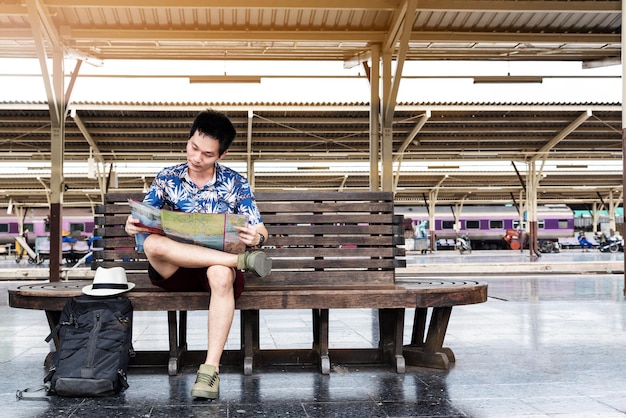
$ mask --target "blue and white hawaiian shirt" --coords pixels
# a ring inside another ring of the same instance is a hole
[[[186,162],[162,169],[156,176],[148,192],[144,198],[144,202],[158,208],[191,213],[226,213],[245,214],[249,216],[249,224],[256,225],[263,221],[246,178],[234,170],[216,163],[214,180],[200,189],[188,176],[188,166]]]

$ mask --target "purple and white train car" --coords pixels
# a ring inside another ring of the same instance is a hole
[[[503,239],[507,229],[526,230],[526,217],[522,215],[522,219],[520,227],[520,215],[514,206],[477,206],[465,205],[458,216],[460,229],[455,231],[455,217],[453,212],[456,208],[449,206],[437,206],[435,214],[435,232],[437,240],[445,245],[445,241],[454,241],[458,235],[468,234],[472,242],[472,247],[476,249],[493,249],[508,248]],[[541,206],[537,208],[538,239],[556,241],[560,238],[574,237],[574,215],[572,210],[563,204],[554,206]],[[396,213],[412,219],[418,231],[429,233],[428,222],[428,214],[424,206],[400,206],[396,208]]]
[[[89,209],[69,208],[63,208],[62,230],[75,236],[92,237],[94,229],[94,218]],[[35,208],[28,210],[24,219],[24,228],[29,230],[29,241],[35,242],[36,238],[43,237],[49,237],[50,233],[49,226],[46,221],[50,212],[46,209]],[[15,237],[19,236],[19,223],[16,214],[9,214],[3,213],[0,217],[0,244],[15,243]]]

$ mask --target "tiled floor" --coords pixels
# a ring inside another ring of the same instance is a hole
[[[179,376],[169,377],[165,369],[131,369],[129,375],[130,389],[117,396],[99,399],[73,399],[53,397],[49,400],[16,400],[15,391],[40,384],[44,374],[43,359],[49,348],[43,340],[48,331],[43,312],[8,308],[5,289],[15,283],[0,281],[0,417],[427,417],[624,417],[626,413],[626,306],[623,295],[624,279],[622,274],[571,274],[537,276],[483,277],[489,284],[489,299],[487,303],[454,308],[445,344],[453,349],[457,358],[456,364],[449,372],[409,367],[406,374],[397,374],[384,367],[358,367],[335,364],[330,376],[322,376],[314,367],[263,367],[250,376],[243,376],[238,367],[222,368],[220,398],[216,401],[195,401],[189,396],[197,366],[186,367]],[[262,344],[266,347],[308,347],[310,318],[307,311],[262,311]],[[336,347],[359,346],[368,347],[375,343],[372,310],[331,311],[331,339]],[[164,315],[155,313],[135,312],[134,345],[139,349],[166,349]],[[190,349],[204,349],[206,335],[204,312],[190,313]],[[227,348],[237,348],[239,331],[235,324]],[[412,312],[407,312],[407,340],[412,323]],[[439,255],[441,262],[451,262],[448,255]]]

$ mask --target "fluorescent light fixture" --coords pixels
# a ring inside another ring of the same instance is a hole
[[[508,75],[506,76],[479,76],[473,77],[474,84],[497,83],[542,83],[544,77],[538,76],[512,76]]]
[[[453,166],[440,165],[442,166],[429,165],[427,168],[430,170],[444,170],[453,169],[457,169],[461,168],[457,165]]]
[[[310,157],[348,157],[349,155],[348,153],[342,152],[315,152],[307,154]]]
[[[556,168],[559,169],[587,169],[588,167],[589,166],[585,164],[582,164],[578,165],[556,165]]]
[[[189,77],[189,83],[252,83],[261,83],[261,76],[240,76],[224,75],[222,76],[195,76]]]
[[[297,170],[328,170],[331,168],[327,166],[299,166],[298,165]]]

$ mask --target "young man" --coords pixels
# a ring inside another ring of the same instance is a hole
[[[236,213],[249,215],[249,224],[245,227],[237,227],[239,239],[249,247],[259,247],[267,241],[268,235],[248,182],[241,174],[218,163],[226,154],[236,134],[235,128],[226,116],[218,112],[210,110],[199,113],[193,122],[186,148],[187,162],[163,169],[158,173],[143,201],[156,207],[187,212],[220,213]],[[199,368],[196,381],[191,391],[192,397],[214,399],[219,396],[219,363],[233,319],[235,300],[243,286],[243,270],[251,271],[262,277],[270,273],[272,261],[261,251],[249,251],[242,254],[232,254],[204,247],[177,242],[159,234],[147,235],[142,246],[149,261],[149,276],[154,285],[174,291],[205,290],[211,292],[208,316],[208,345],[206,361]],[[125,228],[129,235],[149,232],[135,217],[129,216]]]

